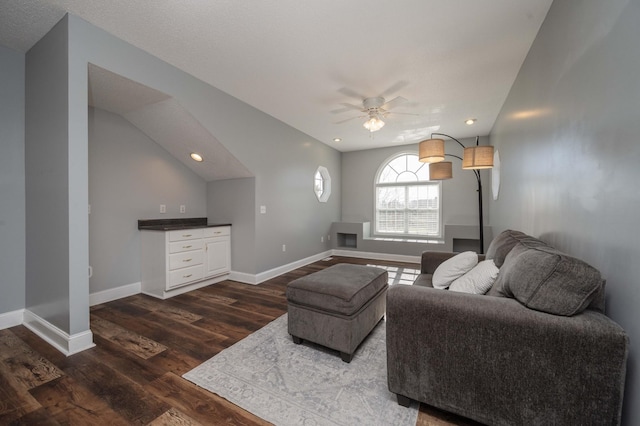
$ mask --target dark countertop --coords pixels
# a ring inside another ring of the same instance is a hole
[[[167,231],[211,227],[232,226],[230,223],[221,223],[213,224],[207,222],[207,218],[181,218],[177,219],[154,219],[138,220],[138,230]]]

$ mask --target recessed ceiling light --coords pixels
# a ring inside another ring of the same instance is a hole
[[[465,123],[468,125],[472,125],[478,120],[474,118],[470,118],[465,121]]]
[[[192,159],[198,162],[202,162],[203,161],[203,157],[200,154],[196,153],[191,153],[190,155]]]
[[[337,137],[332,140],[335,142],[341,142],[342,139]]]

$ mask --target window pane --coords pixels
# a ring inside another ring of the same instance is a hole
[[[387,187],[385,188],[377,188],[377,216],[376,214],[377,225],[376,229],[380,232],[385,233],[405,233],[405,187]]]
[[[324,180],[320,172],[316,172],[315,177],[315,181],[314,190],[317,196],[319,197],[323,194],[324,190]]]
[[[380,175],[379,180],[380,183],[395,183],[398,175],[390,166],[386,166]]]
[[[415,173],[426,163],[419,162],[419,157],[415,155],[407,155],[407,169],[412,172]]]
[[[416,175],[414,173],[406,171],[407,172],[403,172],[398,175],[397,182],[416,182],[418,179]]]
[[[435,235],[439,235],[439,214],[438,185],[428,185],[426,186],[412,186],[408,187],[408,234]]]
[[[429,165],[426,163],[420,163],[421,165],[422,166],[418,169],[416,173],[419,181],[429,181]]]
[[[391,166],[396,172],[400,173],[407,170],[407,162],[406,155],[402,155],[398,157],[397,157],[391,161],[390,160],[389,166]]]

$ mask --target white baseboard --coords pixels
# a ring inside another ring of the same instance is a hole
[[[236,272],[232,272],[228,279],[248,284],[256,285],[273,278],[301,267],[320,260],[331,255],[332,251],[330,250],[287,264],[265,271],[255,275],[251,274]]]
[[[393,261],[411,263],[415,263],[419,264],[421,260],[421,256],[400,255],[384,253],[368,252],[364,252],[348,250],[337,250],[332,250],[332,255],[339,256],[370,259],[377,260]]]
[[[24,314],[24,309],[14,311],[0,314],[0,330],[23,324]]]
[[[95,346],[93,342],[93,335],[90,330],[70,335],[44,319],[28,310],[25,310],[23,325],[67,356],[77,353]]]
[[[105,303],[119,299],[141,293],[141,282],[136,282],[138,283],[134,283],[90,294],[90,306],[99,305],[97,304]]]
[[[257,285],[257,279],[255,274],[244,273],[242,272],[231,271],[231,272],[228,278],[230,280],[253,285]]]

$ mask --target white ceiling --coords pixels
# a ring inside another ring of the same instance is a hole
[[[68,11],[325,143],[341,151],[348,151],[417,142],[436,130],[461,138],[488,134],[509,90],[553,0],[327,0],[317,1],[295,0],[138,1],[124,0],[10,0],[0,3],[0,44],[25,53]],[[371,134],[361,126],[365,119],[354,119],[341,124],[334,123],[361,114],[356,110],[345,111],[341,103],[359,104],[362,98],[382,95],[388,100],[400,95],[409,101],[393,111],[420,115],[390,115],[381,131]],[[472,127],[464,124],[466,118],[478,118]]]

